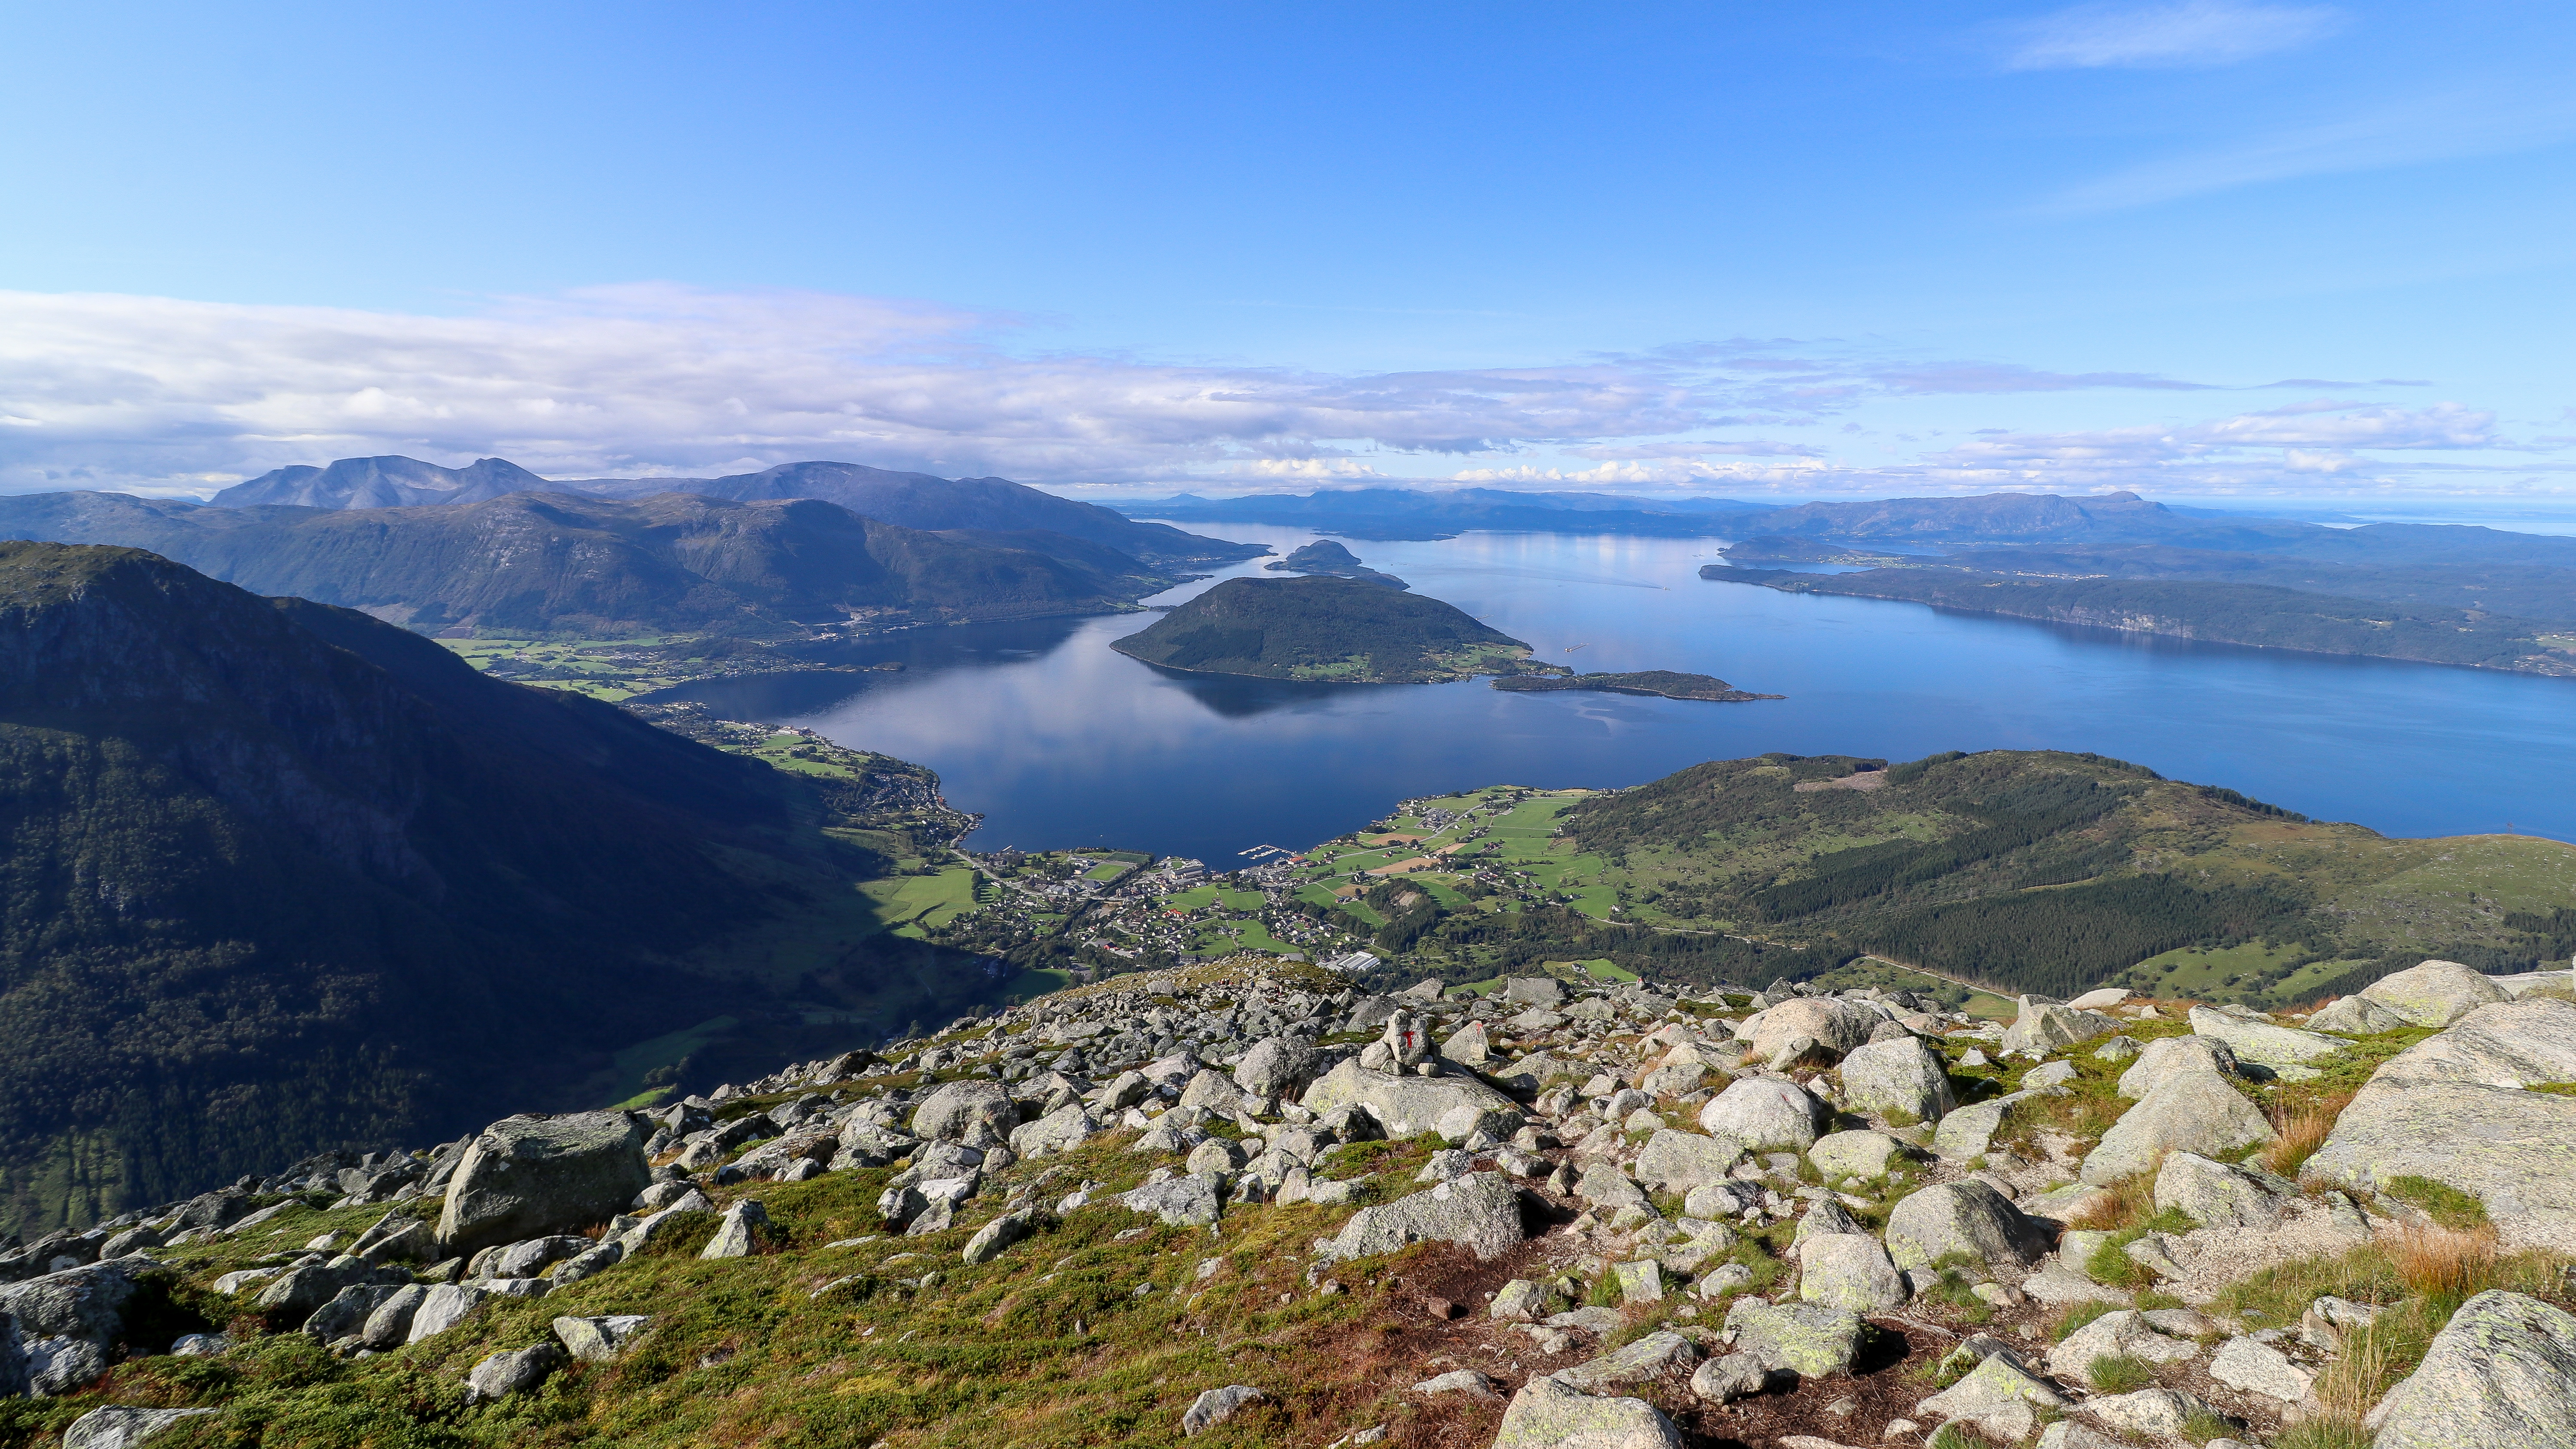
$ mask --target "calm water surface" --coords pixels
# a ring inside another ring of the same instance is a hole
[[[1708,673],[1786,701],[1720,705],[1594,694],[1505,695],[1480,682],[1430,686],[1306,685],[1168,673],[1115,654],[1108,643],[1153,621],[1149,615],[916,631],[855,654],[856,662],[902,659],[907,672],[708,682],[659,696],[701,700],[726,717],[793,723],[936,768],[953,803],[986,815],[978,847],[1111,844],[1226,863],[1251,845],[1305,846],[1371,821],[1397,799],[1494,783],[1600,786],[1638,784],[1700,761],[1777,751],[1913,758],[1945,749],[2050,748],[2098,751],[2325,819],[2354,820],[2395,836],[2517,831],[2576,838],[2576,681],[2387,662],[2342,660],[1939,612],[1910,603],[1798,596],[1696,578],[1720,541],[1475,533],[1449,542],[1354,542],[1364,560],[1586,672],[1662,668]],[[1277,527],[1192,525],[1194,531],[1291,549],[1316,535]],[[1178,603],[1214,581],[1181,587],[1152,602]],[[1219,575],[1261,574],[1258,560]]]

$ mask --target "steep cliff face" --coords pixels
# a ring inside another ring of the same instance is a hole
[[[492,1102],[539,1095],[570,1059],[712,1015],[712,984],[660,963],[762,916],[776,899],[738,879],[718,858],[765,860],[767,875],[790,879],[817,860],[810,798],[778,771],[662,733],[604,704],[485,679],[433,643],[345,609],[256,597],[135,549],[0,543],[0,1218],[15,1226],[81,1219],[227,1178],[248,1164],[326,1146],[370,1145],[484,1119]]]

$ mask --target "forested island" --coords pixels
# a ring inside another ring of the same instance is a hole
[[[1783,695],[1754,693],[1737,690],[1723,680],[1701,674],[1659,670],[1618,673],[1600,673],[1564,676],[1521,676],[1494,680],[1493,688],[1515,692],[1595,691],[1699,701],[1734,702],[1784,699]]]
[[[1433,683],[1483,676],[1565,672],[1562,667],[1532,663],[1530,645],[1493,629],[1445,602],[1331,575],[1275,580],[1239,578],[1220,583],[1140,632],[1114,642],[1112,648],[1147,663],[1178,670],[1282,679],[1354,683]]]
[[[1401,578],[1368,568],[1342,544],[1328,540],[1319,540],[1294,550],[1284,558],[1264,566],[1269,571],[1340,577],[1400,590],[1409,589],[1409,584]]]

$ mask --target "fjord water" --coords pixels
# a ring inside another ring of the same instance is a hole
[[[1724,705],[1586,693],[1504,694],[1486,685],[1312,685],[1173,673],[1130,660],[1107,647],[1154,615],[911,631],[852,652],[851,662],[903,661],[905,672],[812,674],[701,683],[656,697],[701,700],[723,717],[809,725],[833,740],[921,762],[939,770],[952,803],[985,814],[975,847],[1109,845],[1200,857],[1221,867],[1255,844],[1300,848],[1376,819],[1397,799],[1501,782],[1553,787],[1634,785],[1704,760],[1779,751],[1912,758],[1947,749],[2044,748],[2100,752],[2309,814],[2411,836],[2519,831],[2576,840],[2576,680],[2285,653],[1943,612],[1908,603],[1795,595],[1697,578],[1720,541],[1529,534],[1473,534],[1445,542],[1349,542],[1362,559],[1586,672],[1663,668],[1706,673],[1786,700]],[[1293,528],[1191,525],[1194,531],[1290,550],[1317,537]],[[1151,602],[1179,603],[1212,583],[1177,588]],[[1259,560],[1218,575],[1262,575]]]

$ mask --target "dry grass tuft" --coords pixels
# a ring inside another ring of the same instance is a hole
[[[2295,1179],[2301,1166],[2322,1146],[2341,1114],[2354,1098],[2354,1091],[2347,1090],[2274,1109],[2274,1126],[2279,1136],[2262,1154],[2266,1166],[2275,1173]]]
[[[2462,1230],[2433,1226],[2409,1226],[2392,1252],[2398,1276],[2410,1292],[2429,1299],[2457,1301],[2494,1284],[2497,1266],[2497,1234],[2491,1226]]]
[[[2154,1214],[2153,1193],[2154,1171],[2150,1170],[2121,1181],[2083,1200],[2082,1207],[2068,1218],[2068,1226],[2081,1229],[2117,1231],[2136,1226]]]

